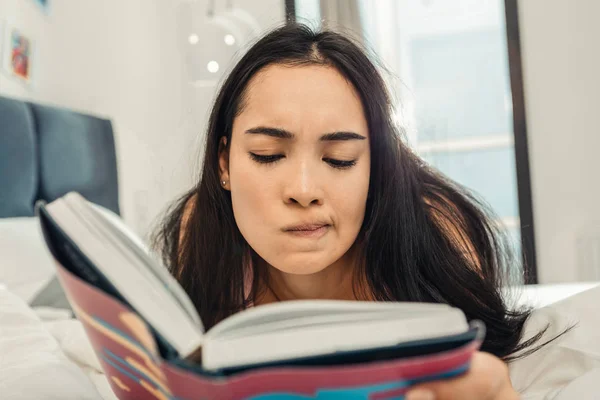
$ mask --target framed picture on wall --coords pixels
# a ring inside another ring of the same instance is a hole
[[[5,24],[5,28],[3,34],[3,46],[2,63],[4,71],[11,77],[26,84],[30,84],[31,80],[33,55],[33,43],[32,39],[17,28],[9,24]]]

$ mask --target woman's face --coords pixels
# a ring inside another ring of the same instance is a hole
[[[355,88],[334,68],[322,66],[294,66],[270,65],[255,75],[249,84],[241,113],[234,120],[231,142],[220,155],[221,177],[231,194],[234,216],[241,233],[257,254],[269,264],[285,273],[308,274],[319,272],[345,255],[354,243],[364,218],[370,175],[370,152],[368,127],[361,102]]]

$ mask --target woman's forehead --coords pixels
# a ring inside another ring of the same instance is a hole
[[[245,125],[249,124],[278,125],[301,131],[313,128],[319,131],[352,130],[367,135],[367,125],[361,101],[356,89],[334,67],[317,65],[293,66],[276,64],[266,67],[255,75],[251,80],[246,91],[244,105],[240,114],[236,119],[239,124]]]

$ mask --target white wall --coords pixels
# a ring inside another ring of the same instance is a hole
[[[148,226],[169,201],[192,185],[206,116],[214,95],[215,87],[196,88],[188,83],[179,28],[179,5],[183,2],[175,0],[52,0],[49,16],[42,14],[33,0],[0,0],[0,21],[7,21],[35,39],[33,81],[29,89],[0,72],[0,94],[61,106],[110,118],[115,125],[119,167],[122,211],[126,221],[141,233],[146,233]],[[237,0],[234,5],[245,9],[256,18],[262,28],[269,28],[284,21],[284,0],[249,2]],[[202,10],[206,0],[198,2]]]
[[[600,178],[600,136],[598,118],[600,114],[600,25],[597,20],[600,13],[600,0],[520,0],[518,4],[524,74],[524,83],[532,184],[535,230],[540,282],[578,281],[579,258],[593,251],[593,246],[586,249],[577,247],[577,238],[589,230],[600,234]]]

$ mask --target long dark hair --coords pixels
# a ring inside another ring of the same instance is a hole
[[[245,91],[249,81],[258,71],[271,64],[300,65],[318,64],[336,68],[355,88],[360,95],[370,133],[371,172],[365,219],[358,237],[365,262],[361,273],[370,297],[378,301],[411,301],[445,303],[461,308],[468,318],[482,320],[488,328],[483,350],[504,358],[531,345],[543,334],[520,344],[523,327],[530,314],[529,310],[510,311],[502,295],[502,288],[519,268],[505,239],[493,220],[487,206],[466,190],[430,167],[411,151],[392,117],[392,103],[383,78],[361,47],[346,37],[331,31],[315,32],[302,24],[289,24],[271,32],[254,44],[233,69],[220,88],[211,113],[207,132],[204,163],[198,184],[171,207],[154,240],[172,274],[177,278],[196,306],[207,329],[229,315],[246,307],[256,294],[260,271],[253,269],[255,286],[247,297],[244,290],[245,273],[255,254],[241,235],[234,219],[230,192],[221,188],[218,164],[219,142],[224,135],[230,144],[233,121],[244,106]],[[184,235],[180,237],[185,209]]]

